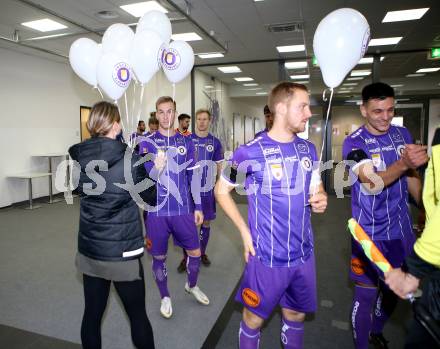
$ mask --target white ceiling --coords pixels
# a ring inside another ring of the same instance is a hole
[[[406,78],[407,74],[414,73],[418,68],[440,66],[440,61],[428,61],[425,53],[406,53],[392,54],[400,51],[425,49],[436,46],[440,47],[440,0],[399,0],[387,1],[371,0],[367,1],[351,0],[268,0],[257,2],[250,0],[177,0],[170,1],[161,0],[160,3],[169,9],[168,15],[172,21],[173,33],[196,31],[204,40],[190,43],[196,53],[217,52],[223,49],[188,20],[171,5],[177,5],[208,33],[212,33],[214,38],[223,46],[228,48],[224,58],[203,60],[196,57],[196,65],[261,60],[292,59],[313,56],[312,46],[314,32],[320,20],[331,11],[343,7],[352,7],[364,14],[370,25],[373,38],[393,36],[404,36],[398,45],[381,47],[381,52],[386,52],[384,60],[381,65],[381,74],[382,80],[392,84],[404,84],[397,93],[440,93],[440,72],[427,74],[420,78]],[[66,56],[72,42],[80,37],[89,37],[96,41],[101,41],[100,36],[109,25],[118,22],[130,24],[138,20],[118,7],[137,0],[0,0],[0,36],[12,40],[15,30],[19,30],[19,39],[22,44],[30,45]],[[279,70],[277,62],[253,64],[238,64],[242,70],[242,74],[224,74],[217,70],[216,66],[198,68],[212,76],[234,85],[233,90],[236,95],[255,95],[256,91],[245,90],[241,83],[236,82],[232,77],[243,76],[250,76],[266,90],[279,79]],[[22,26],[20,23],[43,18],[51,18],[64,24],[69,28],[55,32],[70,34],[64,37],[40,40],[29,40],[38,37],[48,35]],[[380,23],[387,11],[416,8],[431,7],[421,20],[393,23]],[[294,73],[311,74],[309,88],[315,93],[320,93],[324,87],[319,68],[313,67],[309,60],[309,68]],[[301,22],[304,29],[298,32],[282,33],[272,33],[267,30],[268,24],[278,24],[288,22]],[[275,46],[305,44],[307,52],[280,54],[276,51]],[[32,54],[43,55],[50,59],[65,60],[59,57],[32,50],[0,40],[0,46],[25,51]],[[95,16],[96,12],[109,9],[120,16],[113,20],[104,20]],[[371,81],[371,76],[361,81],[350,94],[357,94],[363,85]],[[51,14],[35,8],[32,4],[37,4],[49,10]],[[371,69],[373,65],[361,65],[356,69]],[[368,54],[374,53],[376,48],[370,48]]]

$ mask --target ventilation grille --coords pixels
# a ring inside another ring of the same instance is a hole
[[[292,32],[299,32],[303,30],[303,22],[291,22],[287,23],[284,23],[267,25],[267,28],[269,32],[277,33]]]

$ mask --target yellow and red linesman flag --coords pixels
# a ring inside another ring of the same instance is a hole
[[[355,219],[351,218],[348,222],[348,227],[353,237],[361,246],[365,254],[379,269],[385,273],[391,270],[393,268],[390,264],[363,229],[357,222]]]

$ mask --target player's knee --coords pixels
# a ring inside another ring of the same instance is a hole
[[[186,250],[187,254],[192,257],[200,257],[201,255],[201,251],[200,249],[197,249],[193,250]]]
[[[283,316],[286,320],[290,321],[299,322],[303,322],[305,319],[305,313],[299,312],[291,309],[283,308],[282,311]]]
[[[248,309],[244,308],[243,313],[243,320],[248,327],[252,329],[257,329],[262,327],[264,320],[265,319],[263,319],[257,315],[249,311]]]

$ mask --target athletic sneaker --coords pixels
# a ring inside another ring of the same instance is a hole
[[[185,291],[190,294],[191,294],[195,297],[198,302],[204,305],[208,305],[210,302],[207,296],[202,292],[198,286],[195,286],[191,288],[189,286],[187,282],[185,285]]]
[[[201,255],[201,261],[203,265],[207,267],[211,265],[211,262],[206,254],[202,254],[204,255]]]
[[[375,349],[388,349],[388,345],[389,341],[385,339],[382,333],[375,334],[370,332],[369,343],[372,344]]]
[[[165,297],[161,299],[161,304],[160,311],[163,317],[168,318],[170,318],[172,315],[173,310],[172,309],[172,305],[170,297]]]
[[[186,258],[183,258],[179,265],[177,269],[178,273],[182,273],[186,271]]]

